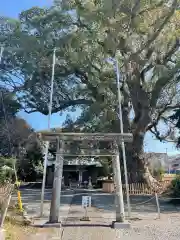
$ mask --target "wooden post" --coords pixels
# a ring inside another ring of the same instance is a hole
[[[1,227],[2,229],[3,225],[7,212],[11,198],[11,193],[10,191],[9,196],[7,200],[7,204],[6,204],[4,212],[2,214],[2,218],[0,220],[0,229]]]
[[[159,202],[158,195],[155,191],[155,194],[156,201],[157,207],[158,217],[160,220],[160,207]]]

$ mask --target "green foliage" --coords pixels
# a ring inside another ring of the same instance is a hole
[[[20,105],[17,101],[14,94],[8,90],[4,88],[0,88],[0,151],[2,156],[6,156],[10,157],[14,154],[17,154],[18,149],[16,148],[22,147],[22,146],[27,139],[30,133],[31,133],[31,129],[28,125],[26,121],[22,119],[17,117],[16,115],[20,109]]]
[[[143,137],[149,129],[159,140],[164,138],[157,130],[157,126],[161,120],[166,124],[169,111],[179,104],[179,76],[178,72],[180,65],[178,54],[179,46],[179,15],[175,12],[180,1],[174,1],[173,5],[168,7],[164,1],[148,1],[122,0],[120,6],[113,0],[104,0],[100,1],[88,0],[84,2],[84,0],[56,0],[53,6],[47,9],[35,7],[21,13],[17,21],[10,21],[10,19],[2,19],[1,23],[0,42],[4,42],[5,48],[2,61],[4,66],[0,73],[3,84],[10,84],[17,93],[18,101],[25,107],[27,112],[39,111],[43,114],[48,115],[49,94],[53,47],[57,48],[56,56],[57,62],[55,70],[55,80],[52,113],[64,110],[73,110],[78,107],[83,111],[75,124],[76,128],[83,127],[84,131],[96,131],[119,132],[118,108],[114,68],[104,60],[110,57],[116,57],[121,67],[122,85],[121,89],[124,126],[124,132],[132,132],[134,136],[133,148],[129,155],[135,157],[141,154],[143,147]],[[20,80],[17,84],[14,80],[14,73]],[[134,166],[131,158],[129,166]],[[134,112],[134,118],[130,118],[132,112]],[[135,164],[142,167],[145,164]],[[142,161],[139,157],[136,161]]]
[[[104,177],[106,177],[110,175],[111,171],[111,163],[108,158],[103,158],[105,159],[101,159],[100,162],[102,165],[102,167],[99,172],[99,176]]]
[[[174,122],[175,126],[179,131],[180,134],[180,109],[178,108],[176,109],[175,109],[173,113],[169,118],[170,120]],[[178,137],[177,141],[177,145],[176,145],[178,149],[180,146],[180,137]]]
[[[32,175],[35,182],[37,176],[42,176],[42,168],[41,164],[42,156],[41,149],[38,141],[37,140],[36,135],[33,130],[24,119],[17,117],[16,115],[20,109],[20,105],[15,98],[14,94],[4,88],[1,88],[0,104],[0,129],[1,127],[0,136],[0,152],[2,157],[0,159],[0,176],[1,182],[12,178],[14,174],[14,166],[13,168],[14,161],[11,157],[14,155],[18,159],[17,163],[18,171],[18,177],[22,177],[22,172],[27,175]]]
[[[53,102],[53,112],[57,112],[70,107],[86,105],[92,104],[98,100],[98,112],[104,111],[104,106],[111,105],[107,110],[112,114],[112,106],[114,109],[114,101],[116,97],[113,81],[115,77],[111,66],[105,63],[104,59],[108,57],[116,55],[121,63],[133,60],[142,69],[148,64],[153,66],[149,70],[154,69],[154,74],[150,82],[143,82],[145,88],[149,85],[151,91],[156,79],[156,66],[162,69],[161,59],[158,58],[161,51],[162,59],[175,43],[172,39],[166,39],[168,34],[173,34],[179,29],[174,22],[176,17],[174,9],[169,9],[163,4],[157,4],[157,1],[144,1],[139,4],[132,0],[130,1],[124,0],[121,4],[122,8],[117,8],[113,0],[97,2],[92,0],[87,0],[85,4],[83,0],[77,1],[70,0],[68,1],[56,1],[53,7],[46,9],[34,7],[22,12],[19,16],[19,20],[15,22],[8,19],[3,19],[1,24],[5,29],[1,35],[0,35],[6,46],[16,47],[17,50],[11,50],[5,51],[3,60],[5,70],[10,71],[12,75],[15,69],[22,81],[23,88],[15,88],[21,93],[23,89],[23,95],[18,95],[19,101],[27,106],[28,110],[39,111],[44,114],[48,114],[48,98],[50,82],[52,57],[52,48],[56,46],[58,63],[56,67],[55,76],[56,81]],[[16,85],[13,81],[13,77],[10,79],[4,79],[5,83],[12,82]],[[126,72],[127,65],[123,67],[122,73]],[[121,54],[116,54],[118,50]],[[4,78],[6,74],[2,72]],[[155,32],[160,34],[153,35]],[[174,18],[170,21],[171,16]],[[157,57],[151,58],[152,55]],[[165,37],[166,41],[162,41]]]
[[[42,178],[43,170],[43,164],[42,166],[43,160],[43,155],[38,141],[34,139],[32,139],[34,140],[27,145],[29,146],[26,146],[26,152],[20,160],[19,159],[18,166],[18,176],[24,181],[34,181],[38,178]]]
[[[158,178],[160,180],[161,180],[163,175],[165,172],[164,168],[162,167],[160,167],[160,168],[152,170],[154,176]]]
[[[162,167],[158,169],[158,171],[161,176],[165,173],[165,169]]]
[[[11,158],[8,158],[0,157],[0,183],[4,183],[8,181],[10,182],[14,180],[14,169],[15,159]]]
[[[11,92],[5,88],[4,87],[0,87],[0,122],[1,120],[1,123],[4,118],[4,110],[6,110],[6,114],[8,119],[12,117],[15,117],[16,113],[20,110],[21,106],[16,100],[15,98],[15,94]]]
[[[171,192],[171,196],[174,198],[179,198],[180,196],[180,176],[177,176],[176,178],[172,180],[170,187]]]

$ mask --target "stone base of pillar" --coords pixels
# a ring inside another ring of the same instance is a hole
[[[85,216],[81,218],[80,221],[90,221],[89,217],[87,216]]]
[[[5,230],[1,228],[0,229],[0,240],[5,240]]]
[[[88,189],[93,189],[93,188],[92,184],[88,184]]]
[[[88,185],[88,189],[92,189],[93,188],[92,185],[91,177],[89,177]]]
[[[113,221],[112,224],[111,228],[112,227],[114,229],[130,229],[131,228],[131,224],[128,222],[119,222]]]

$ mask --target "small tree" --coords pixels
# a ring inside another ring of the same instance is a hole
[[[34,137],[28,144],[27,142],[25,153],[20,159],[18,162],[18,176],[24,181],[35,181],[37,178],[42,177],[43,171],[43,165],[42,167],[43,159],[43,155],[39,143],[36,138],[35,140]]]
[[[162,166],[159,168],[154,170],[154,176],[158,178],[160,180],[162,180],[163,175],[165,172],[164,168]]]
[[[0,160],[0,183],[2,184],[6,182],[11,182],[14,180],[15,172],[14,174],[14,169],[15,159],[11,158],[7,158],[1,157]]]
[[[170,201],[170,203],[176,204],[180,204],[180,199],[179,201],[180,195],[180,176],[177,176],[176,178],[172,180],[170,187],[170,195],[172,198]]]
[[[111,168],[109,161],[109,159],[107,158],[104,159],[100,160],[100,162],[102,166],[101,170],[99,172],[99,176],[101,176],[106,177],[110,175],[111,171],[110,167]]]

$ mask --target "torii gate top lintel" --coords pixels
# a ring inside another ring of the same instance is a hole
[[[117,133],[94,133],[76,132],[71,132],[53,131],[42,131],[38,132],[39,137],[44,141],[54,142],[58,140],[56,139],[67,141],[85,141],[83,140],[92,141],[106,141],[115,142],[113,141],[122,142],[132,142],[133,138],[133,135],[130,133],[123,133],[125,134]]]

